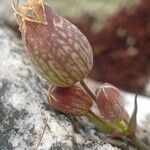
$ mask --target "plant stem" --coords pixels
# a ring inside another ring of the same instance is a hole
[[[89,113],[87,115],[88,119],[95,124],[95,125],[99,130],[105,134],[111,134],[115,132],[116,132],[117,129],[113,126],[110,124],[111,123],[107,121],[102,118],[101,118],[96,115],[91,111],[89,111]],[[138,150],[149,150],[150,148],[140,140],[134,135],[133,136],[129,136],[125,138],[128,139],[130,142],[131,143],[136,146]]]
[[[91,111],[88,111],[90,112],[86,115],[90,121],[94,123],[97,128],[102,132],[106,134],[111,134],[117,131],[117,128],[114,126],[110,124],[112,123],[105,120],[104,119],[99,117],[96,115]],[[126,137],[130,142],[136,146],[138,150],[149,150],[150,148],[140,140],[135,136],[137,135],[134,135]],[[94,101],[96,101],[96,97],[95,96],[88,87],[84,81],[83,79],[81,82],[80,80],[80,83],[84,89]],[[118,132],[119,134],[119,131]]]
[[[90,121],[94,123],[98,129],[104,133],[109,134],[111,134],[117,130],[117,128],[115,126],[111,125],[111,122],[109,122],[102,118],[96,115],[91,111],[89,111],[88,115],[87,113],[87,117],[88,117]],[[84,89],[94,101],[96,101],[96,97],[95,96],[92,92],[88,87],[84,81],[83,79],[81,82],[80,80],[80,83]]]
[[[143,142],[139,139],[138,139],[136,135],[131,135],[133,136],[128,137],[131,141],[137,148],[139,150],[150,150],[150,147],[149,147]]]
[[[89,111],[89,113],[87,115],[88,119],[95,124],[96,127],[102,132],[108,134],[112,133],[116,131],[116,128],[113,126],[107,121],[102,118],[101,118],[96,115],[91,111]]]
[[[94,101],[96,101],[96,97],[95,96],[92,92],[88,87],[84,81],[83,79],[81,82],[80,80],[80,83],[84,89],[90,96]]]

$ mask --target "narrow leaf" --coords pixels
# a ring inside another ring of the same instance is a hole
[[[130,121],[128,128],[128,133],[132,134],[133,133],[134,133],[137,127],[137,113],[138,109],[137,100],[137,93],[135,96],[134,106],[134,110],[132,115]]]

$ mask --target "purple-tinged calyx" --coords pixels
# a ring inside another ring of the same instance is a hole
[[[93,66],[93,55],[91,47],[88,41],[84,35],[79,31],[77,27],[70,22],[64,18],[58,15],[57,13],[41,0],[28,0],[21,9],[18,6],[18,0],[13,0],[13,5],[16,17],[22,36],[24,42],[26,47],[27,52],[31,61],[36,69],[43,77],[48,83],[48,84],[52,84],[61,87],[67,87],[72,85],[79,81],[83,80],[89,73]]]
[[[93,103],[91,99],[81,87],[77,85],[73,85],[75,86],[67,87],[68,88],[56,87],[54,88],[49,91],[49,101],[51,106],[57,110],[64,113],[73,115],[78,116],[86,116],[86,115],[90,110],[91,107]]]
[[[126,111],[123,103],[121,94],[119,90],[115,87],[107,83],[104,83],[97,91],[96,98],[96,102],[100,112],[104,117],[105,118],[110,121],[114,123],[119,126],[120,125],[122,124],[123,126],[127,127],[129,122],[129,117],[127,111]]]

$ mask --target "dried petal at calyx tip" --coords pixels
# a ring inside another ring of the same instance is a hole
[[[88,75],[91,70],[93,66],[93,55],[91,47],[86,37],[81,33],[77,27],[67,20],[59,15],[57,13],[41,0],[29,0],[19,9],[17,0],[13,0],[13,5],[16,16],[20,29],[23,41],[26,47],[26,51],[31,61],[35,68],[38,72],[47,82],[47,84],[51,84],[60,87],[66,87],[71,86],[78,82],[82,80]]]
[[[49,93],[49,101],[51,106],[61,112],[68,114],[79,116],[86,116],[86,115],[90,110],[91,107],[93,103],[91,99],[81,87],[77,85],[72,86],[67,88],[64,88],[56,87],[50,90]]]
[[[125,109],[122,99],[122,97],[119,90],[115,87],[107,83],[105,83],[98,89],[96,95],[97,95],[96,102],[99,109],[103,116],[107,119],[113,122],[125,121],[126,125],[129,123],[129,117],[127,111]]]
[[[43,0],[27,0],[27,2],[21,7],[19,7],[19,0],[12,0],[12,6],[14,10],[17,22],[18,22],[20,31],[26,30],[25,29],[25,21],[34,21],[40,23],[46,23],[45,15],[44,11]]]

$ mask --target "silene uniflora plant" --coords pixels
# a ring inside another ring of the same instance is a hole
[[[96,89],[96,94],[93,94],[84,81],[84,80],[91,70],[93,66],[93,55],[91,47],[87,39],[76,26],[61,16],[56,13],[51,7],[42,0],[27,0],[24,5],[19,7],[19,0],[12,0],[12,4],[15,15],[28,56],[34,67],[41,76],[46,80],[47,84],[52,86],[48,93],[49,100],[51,107],[52,107],[61,112],[66,114],[70,114],[74,116],[86,116],[90,121],[94,123],[97,128],[102,132],[111,137],[118,137],[126,139],[136,146],[138,150],[148,150],[148,147],[141,141],[137,137],[137,125],[136,121],[137,107],[137,97],[135,97],[135,106],[133,114],[130,118],[124,106],[122,101],[122,97],[120,92],[117,88],[112,85],[106,83]],[[93,110],[93,104],[96,104],[99,114],[96,114]]]

